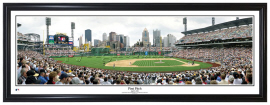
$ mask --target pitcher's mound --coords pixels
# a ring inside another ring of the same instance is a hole
[[[154,62],[157,63],[165,63],[163,62]]]

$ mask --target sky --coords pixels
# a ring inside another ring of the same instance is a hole
[[[223,23],[234,20],[238,17],[241,19],[243,18],[247,18],[249,17],[238,16],[16,16],[16,22],[22,24],[20,28],[18,26],[17,31],[23,34],[31,33],[35,33],[40,35],[42,42],[43,40],[43,33],[46,39],[47,32],[46,28],[46,24],[45,17],[51,17],[51,26],[49,26],[49,35],[53,35],[57,33],[57,32],[61,33],[65,33],[69,36],[71,36],[71,22],[75,22],[74,37],[74,45],[77,46],[79,45],[78,37],[83,36],[83,43],[85,36],[85,30],[88,29],[92,30],[92,46],[95,38],[101,40],[103,33],[107,33],[108,37],[110,32],[115,32],[118,34],[122,34],[130,37],[130,44],[131,46],[138,41],[142,39],[142,33],[145,27],[148,30],[151,44],[153,44],[153,30],[161,30],[161,34],[162,38],[170,34],[174,35],[178,40],[184,36],[181,32],[185,31],[184,30],[183,18],[186,17],[187,19],[187,30],[191,30],[196,29],[207,27],[212,25],[212,17],[215,17],[215,24]]]

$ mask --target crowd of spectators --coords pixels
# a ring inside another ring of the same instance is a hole
[[[134,52],[138,52],[147,51],[155,52],[153,51],[172,51],[173,49],[173,51],[178,49],[175,47],[162,47],[160,50],[160,47],[134,47]]]
[[[57,62],[53,59],[33,51],[20,51],[18,55],[17,76],[17,83],[22,85],[33,84],[56,85],[135,85],[133,84],[140,85],[210,85],[208,84],[216,85],[214,84],[223,85],[231,85],[252,84],[252,63],[251,61],[252,57],[251,48],[242,48],[235,47],[231,48],[224,48],[224,50],[216,49],[210,50],[212,49],[193,49],[185,50],[173,53],[178,57],[183,57],[188,55],[191,56],[203,57],[206,55],[200,55],[199,52],[209,52],[209,57],[218,59],[222,59],[225,63],[225,67],[212,67],[207,69],[203,69],[191,71],[174,72],[166,73],[141,73],[122,71],[118,71],[102,69],[66,64],[61,63]],[[225,51],[224,55],[214,54],[212,53],[219,51]],[[195,54],[199,54],[198,56]]]
[[[141,52],[148,51],[152,52],[167,51],[175,51],[178,49],[175,47],[162,47],[160,51],[160,47],[135,47],[130,51],[111,51],[110,54],[114,54],[119,53],[123,54],[128,53],[132,53],[132,51],[135,52]]]
[[[180,51],[169,54],[169,56],[172,56],[181,58],[196,59],[206,59],[210,60],[219,61],[228,67],[236,66],[251,65],[252,59],[252,48],[250,47],[238,47],[222,48],[218,48],[214,47],[216,48],[206,48],[188,49],[180,50]]]
[[[248,37],[252,37],[253,33],[252,35],[252,25],[247,25],[249,26],[242,26],[226,29],[219,30],[207,33],[201,33],[189,35],[187,35],[181,38],[178,42],[179,43],[192,43],[200,41],[208,41],[218,39],[224,39],[239,38]]]
[[[45,53],[46,55],[53,56],[59,56],[60,55],[62,56],[73,55],[77,53],[72,50],[46,50]]]
[[[27,36],[26,36],[23,34],[19,32],[17,32],[18,40],[27,40]]]

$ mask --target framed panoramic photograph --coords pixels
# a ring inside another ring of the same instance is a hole
[[[3,64],[4,102],[267,102],[266,44],[267,20],[267,3],[213,3],[207,4],[173,3],[53,3],[4,3],[4,12],[3,54],[4,59]]]

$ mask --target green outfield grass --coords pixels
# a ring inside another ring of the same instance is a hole
[[[159,62],[159,58],[160,59],[164,58],[160,56],[156,57],[154,56],[145,58],[145,56],[140,56],[139,58],[136,56],[101,56],[97,57],[91,56],[93,57],[82,57],[81,61],[79,63],[79,61],[81,57],[77,57],[69,58],[69,60],[66,60],[68,59],[64,57],[62,58],[53,58],[56,60],[63,61],[62,63],[70,64],[74,65],[90,67],[97,68],[114,70],[125,71],[147,72],[171,72],[176,71],[193,70],[197,70],[201,68],[208,68],[212,66],[211,64],[200,62],[196,62],[195,60],[195,64],[200,64],[200,66],[193,67],[175,66],[173,65],[180,65],[184,63],[172,60],[163,60],[161,61],[166,63],[164,63],[158,64],[153,62]],[[116,68],[105,66],[103,64],[104,62],[109,63],[107,62],[131,59],[153,59],[153,58],[158,60],[149,60],[147,63],[146,60],[138,61],[137,61],[132,65],[136,65],[140,67],[114,67]],[[172,59],[180,60],[184,62],[193,62],[185,59],[174,58]],[[170,67],[158,67],[160,66],[172,66]],[[143,67],[145,66],[153,66],[151,67]]]

